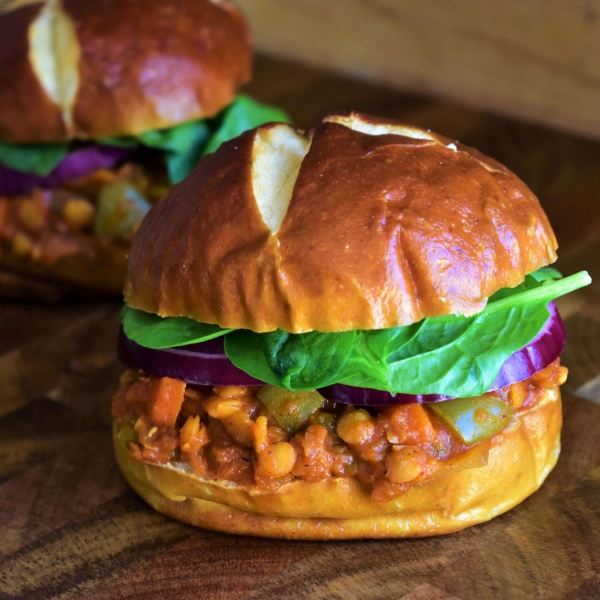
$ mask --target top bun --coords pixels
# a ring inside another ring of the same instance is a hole
[[[519,285],[526,275],[556,260],[557,243],[546,216],[534,194],[510,171],[474,150],[430,132],[391,121],[354,113],[326,117],[310,138],[284,124],[264,125],[231,141],[203,160],[187,180],[175,188],[148,213],[133,241],[124,296],[130,306],[164,316],[187,316],[199,321],[261,332],[277,329],[296,332],[386,328],[411,324],[427,317],[454,314],[472,315],[482,310],[488,297],[501,288]]]
[[[251,70],[251,47],[248,29],[240,12],[227,0],[8,0],[0,4],[0,139],[17,143],[62,141],[74,138],[89,139],[131,134],[168,127],[188,120],[213,116],[233,100],[237,88],[249,79]]]

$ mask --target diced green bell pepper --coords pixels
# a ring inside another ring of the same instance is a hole
[[[479,397],[455,399],[428,404],[428,408],[437,415],[454,430],[467,446],[483,441],[492,437],[503,430],[511,420],[514,413],[513,409],[505,402],[495,396],[485,395]]]
[[[275,419],[280,427],[291,433],[298,431],[306,422],[310,415],[323,406],[324,399],[318,392],[314,391],[293,392],[286,389],[272,386],[263,386],[258,394],[258,397]]]
[[[117,434],[117,438],[127,443],[133,442],[134,443],[138,442],[138,437],[137,433],[134,428],[134,427],[129,424],[123,424],[119,429]]]
[[[106,186],[100,192],[94,229],[98,235],[110,237],[127,237],[133,232],[135,227],[144,217],[150,209],[150,205],[137,189],[126,183],[117,181]]]
[[[314,413],[310,415],[308,419],[308,423],[312,425],[321,425],[325,427],[329,432],[337,437],[336,426],[338,415],[332,413],[324,412],[319,410]]]

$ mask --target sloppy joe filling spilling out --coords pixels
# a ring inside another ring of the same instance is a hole
[[[186,463],[197,475],[230,482],[267,493],[295,480],[314,482],[332,477],[353,477],[370,488],[372,500],[386,502],[405,493],[411,485],[456,471],[485,465],[498,431],[497,418],[503,419],[502,428],[509,426],[512,415],[532,408],[543,399],[546,391],[563,384],[568,372],[557,360],[530,378],[472,400],[478,408],[471,411],[471,426],[477,428],[476,443],[465,443],[465,435],[450,417],[452,411],[435,410],[435,405],[410,404],[364,409],[325,400],[299,424],[291,393],[289,411],[295,417],[287,420],[281,416],[281,404],[276,418],[267,407],[270,394],[260,387],[211,387],[191,386],[177,379],[147,376],[142,372],[129,370],[122,376],[120,386],[113,399],[112,412],[119,428],[118,436],[127,442],[131,458],[137,461],[160,465]],[[486,402],[497,407],[500,400],[506,408],[503,415],[493,414],[486,410]]]
[[[18,258],[25,258],[49,267],[67,256],[84,255],[93,260],[99,246],[128,246],[139,224],[153,203],[157,202],[168,189],[165,169],[145,169],[140,164],[129,162],[119,168],[99,170],[51,190],[36,188],[30,194],[8,198],[0,196],[0,242],[3,252]],[[147,175],[152,171],[158,175]]]

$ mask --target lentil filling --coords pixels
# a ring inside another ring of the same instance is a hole
[[[141,164],[129,162],[116,169],[102,169],[68,183],[57,189],[48,190],[36,188],[30,194],[8,198],[0,196],[0,246],[4,252],[17,258],[25,258],[42,265],[51,266],[67,256],[84,255],[94,260],[98,244],[128,246],[144,213],[135,214],[135,201],[153,204],[167,191],[166,176],[159,168],[157,175],[149,176]]]
[[[326,401],[295,431],[283,429],[257,395],[261,387],[203,387],[187,385],[178,379],[153,377],[129,369],[122,377],[119,388],[113,399],[112,411],[119,427],[119,437],[127,441],[130,455],[135,460],[153,464],[188,463],[198,475],[229,481],[265,492],[275,491],[284,484],[297,479],[313,482],[332,477],[354,477],[370,488],[373,501],[386,502],[405,493],[410,485],[462,469],[486,465],[489,448],[495,443],[492,438],[467,446],[450,426],[426,405],[411,404],[365,409]],[[516,413],[534,407],[543,397],[546,390],[555,388],[566,381],[567,371],[557,360],[546,368],[526,380],[487,394],[501,400]]]

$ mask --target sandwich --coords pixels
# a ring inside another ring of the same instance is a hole
[[[126,367],[112,405],[117,462],[131,487],[156,510],[192,525],[235,534],[304,539],[416,537],[449,533],[486,521],[514,507],[538,489],[558,461],[562,412],[559,389],[568,372],[560,363],[566,332],[553,300],[591,282],[586,271],[565,278],[549,265],[556,260],[557,241],[538,199],[513,173],[475,150],[425,130],[357,113],[327,116],[313,132],[305,133],[283,123],[263,125],[221,146],[152,209],[134,237],[128,268],[119,349]]]
[[[214,151],[224,141],[265,122],[287,119],[283,113],[236,92],[250,78],[252,53],[248,27],[240,11],[228,0],[217,2],[209,0],[103,0],[95,3],[82,0],[0,0],[0,237],[0,291],[8,294],[55,290],[57,294],[79,288],[115,294],[122,293],[126,267],[126,257],[131,238],[145,213],[170,187],[184,179],[201,157]]]

